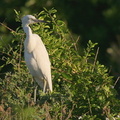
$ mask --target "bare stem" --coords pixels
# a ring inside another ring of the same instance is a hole
[[[0,24],[12,32],[16,32],[15,33],[17,32],[13,30],[4,24],[0,22]]]
[[[96,53],[93,66],[94,66],[92,72],[93,72],[96,64],[99,51],[99,47],[98,46]]]
[[[114,88],[115,86],[120,79],[120,75],[115,82],[114,84]]]

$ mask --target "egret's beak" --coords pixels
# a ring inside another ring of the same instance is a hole
[[[36,23],[43,22],[44,23],[48,23],[46,21],[42,20],[34,19],[33,21]]]

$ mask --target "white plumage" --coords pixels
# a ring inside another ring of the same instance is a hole
[[[26,34],[26,38],[24,42],[24,55],[26,63],[27,66],[34,79],[43,90],[43,92],[46,92],[48,90],[52,91],[52,87],[51,72],[49,56],[47,51],[41,39],[37,34],[33,34],[31,28],[30,29],[29,24],[31,24],[39,22],[45,22],[41,20],[37,20],[34,16],[30,15],[27,15],[22,18],[22,26],[24,30],[24,31]]]

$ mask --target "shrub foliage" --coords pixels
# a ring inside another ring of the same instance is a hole
[[[97,44],[90,41],[87,44],[87,48],[82,51],[83,55],[78,54],[78,48],[78,42],[77,44],[78,39],[74,39],[67,28],[66,24],[62,21],[57,19],[56,14],[57,11],[54,9],[49,10],[49,11],[45,9],[35,16],[38,18],[46,20],[48,23],[35,24],[31,26],[34,33],[36,33],[40,35],[49,53],[50,58],[51,62],[52,73],[53,87],[54,91],[51,93],[43,94],[39,87],[37,95],[37,102],[35,105],[33,101],[33,96],[34,84],[31,76],[25,64],[23,56],[23,44],[25,37],[23,31],[20,27],[15,31],[11,31],[11,34],[13,34],[13,39],[11,44],[5,46],[2,50],[3,57],[0,59],[5,62],[0,67],[1,71],[5,66],[10,65],[11,67],[10,71],[3,73],[3,76],[0,80],[0,103],[1,101],[0,110],[0,115],[2,120],[11,119],[28,120],[72,120],[77,119],[88,120],[102,120],[106,118],[111,120],[114,118],[119,119],[120,109],[120,102],[116,98],[116,92],[114,88],[113,77],[108,75],[108,69],[103,65],[101,65],[97,59],[99,49],[96,50],[96,46]],[[19,21],[20,12],[19,14],[16,10],[17,20]]]

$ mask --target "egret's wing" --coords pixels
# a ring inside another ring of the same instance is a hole
[[[34,48],[33,53],[34,59],[35,59],[37,64],[40,71],[44,77],[44,79],[46,79],[48,83],[50,89],[52,92],[52,88],[51,73],[50,62],[48,54],[46,49],[40,37],[36,34],[34,34],[34,38],[37,38],[33,40],[36,40],[37,43],[35,49]],[[41,77],[40,75],[39,77]]]

